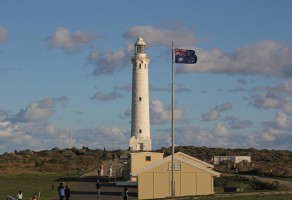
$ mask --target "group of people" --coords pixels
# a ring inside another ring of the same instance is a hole
[[[58,187],[58,191],[59,199],[62,200],[70,200],[71,192],[67,184],[66,187],[64,182],[61,182],[59,186]],[[97,181],[96,184],[97,193],[97,197],[100,198],[101,196],[101,185],[99,181]],[[128,200],[128,189],[129,188],[125,187],[122,194],[124,200]],[[22,191],[19,191],[17,195],[17,199],[19,200],[23,200],[23,195]],[[109,164],[108,171],[108,175],[109,177],[112,176],[112,166],[113,165]],[[101,171],[103,171],[103,166],[101,167],[99,166],[97,170],[98,170],[98,174],[99,176],[101,175]],[[32,200],[37,200],[40,198],[35,193],[31,199]],[[53,187],[52,188],[53,190]]]
[[[64,200],[65,197],[65,200],[69,200],[70,198],[71,193],[69,187],[67,185],[65,186],[64,182],[61,182],[59,186],[58,187],[58,192],[60,200]],[[19,200],[23,200],[24,198],[23,192],[20,189],[17,195],[17,199]],[[35,193],[30,200],[38,200],[39,198],[37,194]]]
[[[100,165],[102,166],[98,165],[97,170],[98,176],[103,176],[104,174],[104,165]]]
[[[22,191],[20,189],[17,195],[17,199],[19,200],[23,200],[24,199],[24,195]],[[37,194],[36,193],[32,196],[31,200],[38,200],[39,198]]]
[[[58,192],[60,200],[64,200],[64,198],[67,200],[69,200],[71,195],[71,192],[67,184],[65,187],[64,181],[63,183],[62,181],[58,187]]]
[[[104,174],[104,165],[98,165],[97,170],[98,177],[99,176],[103,176]],[[107,175],[110,177],[112,177],[113,167],[111,163],[109,163],[108,168]]]

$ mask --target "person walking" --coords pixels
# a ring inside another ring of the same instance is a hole
[[[36,193],[35,193],[31,199],[32,200],[38,200],[38,197]]]
[[[97,168],[98,176],[101,176],[101,168],[99,164]]]
[[[20,190],[17,195],[17,198],[18,200],[22,200],[23,198],[23,194],[21,190]]]
[[[112,164],[110,163],[108,167],[108,177],[112,177]]]
[[[125,186],[123,193],[123,200],[128,200],[128,188]]]
[[[101,168],[100,176],[104,176],[104,165],[102,163]]]
[[[64,200],[65,195],[65,191],[64,184],[63,182],[59,184],[61,185],[58,186],[58,190],[59,198],[60,200]]]
[[[71,196],[70,192],[71,193],[69,188],[68,185],[66,185],[65,190],[65,196],[66,200],[69,200],[70,198],[70,194]]]
[[[96,184],[97,194],[98,198],[100,198],[100,194],[101,186],[99,180],[98,180]]]

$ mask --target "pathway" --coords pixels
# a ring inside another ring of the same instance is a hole
[[[111,180],[111,182],[108,182],[108,177],[100,177],[98,178],[95,174],[94,176],[88,175],[84,175],[81,179],[79,183],[72,189],[71,194],[71,200],[96,200],[97,198],[97,194],[95,185],[97,180],[99,180],[101,184],[101,197],[100,199],[104,200],[108,200],[123,199],[122,194],[124,187],[115,185],[114,180]],[[137,187],[132,187],[130,186],[128,187],[129,191],[129,199],[132,200],[137,200]]]
[[[97,172],[96,170],[85,174],[81,176],[79,182],[72,188],[71,189],[71,196],[70,200],[94,200],[98,199],[97,197],[97,193],[95,183],[96,185],[97,180],[99,180],[101,184],[101,200],[113,200],[118,199],[122,200],[123,198],[122,193],[124,189],[124,186],[116,186],[115,183],[115,178],[113,177],[112,176],[109,180],[108,176],[103,176],[99,177],[97,176]],[[105,167],[104,171],[107,172],[107,166],[110,162],[111,163],[113,167],[113,176],[115,176],[117,172],[122,164],[116,159],[113,161],[104,162]],[[128,186],[129,195],[129,199],[132,200],[137,200],[137,186]]]

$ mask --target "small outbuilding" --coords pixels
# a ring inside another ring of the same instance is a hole
[[[219,177],[220,173],[212,170],[213,166],[207,163],[183,153],[179,152],[174,154],[174,170],[175,192],[175,197],[186,196],[205,195],[209,195],[214,193],[214,184],[213,177]],[[171,196],[172,166],[172,156],[169,156],[153,162],[148,165],[135,171],[132,171],[131,176],[137,178],[138,184],[138,199],[164,198]]]
[[[236,164],[237,163],[243,162],[247,162],[250,163],[251,161],[251,156],[214,156],[213,159],[214,165],[218,164],[223,161],[230,161]]]

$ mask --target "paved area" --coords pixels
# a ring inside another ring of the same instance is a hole
[[[96,200],[97,198],[97,194],[95,185],[97,180],[99,180],[101,184],[101,197],[100,199],[108,200],[123,199],[122,194],[124,187],[122,186],[116,186],[114,182],[113,181],[115,180],[110,180],[110,183],[108,177],[101,177],[85,175],[81,179],[77,186],[71,191],[71,200]],[[128,186],[129,192],[129,199],[132,200],[137,200],[137,187],[132,186]]]
[[[96,184],[97,180],[99,180],[101,184],[101,195],[100,199],[103,200],[113,200],[118,199],[122,200],[123,198],[122,193],[124,189],[124,186],[116,186],[115,183],[115,178],[111,177],[109,180],[108,176],[102,176],[98,177],[97,175],[97,171],[93,171],[80,176],[80,180],[77,184],[77,185],[72,188],[71,189],[71,196],[70,200],[97,200],[97,192],[95,184]],[[119,169],[122,164],[120,160],[120,162],[116,159],[117,160],[105,162],[105,171],[106,173],[108,164],[112,164],[113,168],[113,176],[116,176]],[[129,200],[137,200],[137,186],[128,186],[128,188]]]

